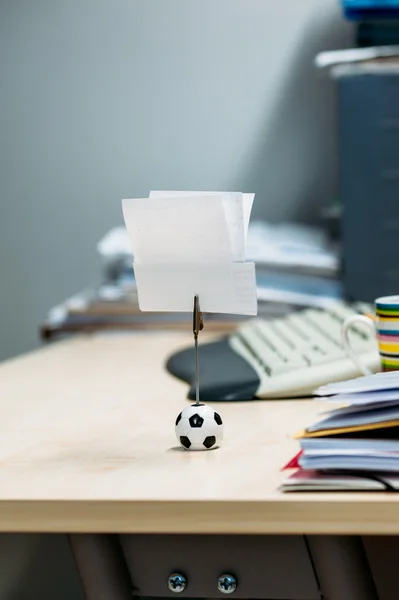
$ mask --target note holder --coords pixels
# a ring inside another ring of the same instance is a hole
[[[196,362],[196,403],[186,408],[178,415],[175,425],[176,436],[182,447],[188,450],[206,450],[218,447],[223,439],[223,423],[220,415],[210,407],[200,403],[199,387],[198,336],[203,324],[202,312],[253,315],[257,314],[255,263],[245,261],[245,245],[253,198],[253,194],[229,193],[159,192],[146,199],[129,199],[123,201],[123,214],[131,242],[134,259],[133,263],[140,311],[193,312],[193,328]]]
[[[199,393],[199,368],[198,345],[198,336],[204,325],[202,313],[200,309],[199,297],[197,294],[194,298],[193,317],[193,330],[195,349],[195,364],[196,402],[191,406],[186,408],[178,415],[175,425],[175,430],[176,436],[181,446],[187,450],[204,450],[215,449],[220,446],[223,439],[223,431],[224,427],[222,419],[220,415],[210,407],[200,402]]]

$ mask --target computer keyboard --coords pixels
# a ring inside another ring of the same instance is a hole
[[[204,401],[250,400],[254,398],[290,398],[310,395],[316,388],[329,382],[349,379],[361,375],[354,363],[346,355],[341,344],[341,329],[343,321],[350,315],[374,311],[370,305],[362,303],[351,305],[336,302],[327,309],[308,309],[270,320],[254,318],[239,327],[235,333],[221,340],[199,346],[200,382],[200,397]],[[376,340],[369,330],[360,325],[352,328],[349,334],[352,346],[358,353],[363,362],[374,372],[379,371],[380,363]],[[195,399],[194,352],[190,347],[177,353],[168,359],[167,368],[171,373],[190,384],[189,398]]]
[[[341,328],[344,320],[353,314],[372,312],[372,306],[361,303],[351,306],[338,302],[327,309],[310,309],[269,321],[257,318],[240,327],[229,339],[232,349],[248,362],[257,373],[260,381],[255,395],[260,398],[305,395],[310,393],[317,387],[326,383],[354,377],[361,374],[355,365],[346,355],[341,343]],[[375,373],[380,366],[376,340],[369,330],[360,325],[352,327],[350,334],[351,344],[362,360]]]

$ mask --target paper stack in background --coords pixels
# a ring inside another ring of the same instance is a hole
[[[242,194],[244,226],[246,237],[246,260],[256,263],[256,280],[258,303],[258,315],[268,319],[283,316],[301,308],[314,307],[324,307],[342,298],[342,285],[339,279],[339,249],[320,228],[287,222],[276,224],[253,220],[248,224],[254,194]],[[134,259],[130,239],[125,226],[118,226],[110,229],[97,243],[97,252],[101,262],[101,281],[75,294],[50,310],[41,328],[41,338],[51,339],[77,331],[118,330],[155,328],[162,329],[188,329],[192,315],[187,312],[143,312],[139,310],[136,281],[133,266]],[[207,331],[212,329],[225,333],[234,331],[238,325],[250,317],[246,315],[222,313],[206,313]],[[195,192],[151,191],[149,197],[170,196],[215,195],[215,192]],[[226,198],[238,196],[225,192],[218,192],[227,204]],[[228,235],[233,235],[234,225]]]
[[[134,259],[133,265],[138,294],[139,306],[142,311],[192,312],[194,296],[199,295],[201,309],[205,312],[255,315],[257,311],[255,264],[245,260],[246,240],[254,195],[238,193],[151,192],[150,198],[123,199],[123,213],[132,248]]]
[[[301,452],[284,468],[289,469],[294,468],[295,472],[284,481],[282,487],[282,491],[359,490],[383,490],[389,488],[399,489],[399,372],[395,371],[363,377],[340,383],[334,383],[321,388],[315,392],[323,400],[333,405],[320,421],[308,427],[299,436]]]
[[[253,194],[243,194],[244,230],[246,234],[246,260],[256,263],[256,277],[259,314],[275,316],[286,314],[298,308],[317,307],[324,307],[343,298],[342,285],[340,281],[340,264],[339,247],[329,239],[324,231],[316,227],[293,223],[285,223],[275,224],[253,220],[248,224]],[[110,285],[115,287],[115,294],[118,287],[135,287],[133,267],[133,253],[126,227],[117,227],[110,230],[98,243],[97,249],[102,259],[103,267]],[[150,198],[168,195],[214,195],[214,192],[163,192],[151,191]],[[220,192],[225,199],[238,195],[225,192]]]

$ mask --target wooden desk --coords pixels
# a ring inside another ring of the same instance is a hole
[[[0,532],[102,532],[145,534],[347,534],[399,533],[399,502],[397,497],[387,494],[293,494],[283,496],[277,489],[283,476],[279,469],[297,450],[292,434],[316,417],[320,407],[313,401],[254,402],[217,405],[225,423],[225,441],[220,449],[207,452],[188,452],[178,447],[174,432],[174,420],[186,403],[187,387],[164,371],[164,359],[175,349],[191,343],[190,333],[159,333],[107,334],[72,338],[0,365]],[[362,600],[376,597],[362,594]],[[351,599],[361,598],[353,592]]]
[[[313,401],[254,402],[217,405],[225,423],[225,439],[222,448],[208,452],[188,452],[177,447],[173,421],[186,404],[187,386],[167,373],[162,366],[166,356],[178,347],[192,343],[190,334],[168,333],[113,334],[69,339],[0,365],[0,531],[80,532],[233,533],[325,533],[399,534],[399,498],[389,494],[280,494],[278,487],[283,475],[279,469],[297,451],[298,443],[291,437],[297,430],[317,417],[320,405]]]

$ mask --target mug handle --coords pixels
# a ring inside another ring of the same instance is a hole
[[[372,375],[372,371],[365,365],[361,361],[356,353],[351,346],[349,341],[348,334],[351,327],[356,323],[362,323],[368,326],[372,331],[375,336],[376,331],[375,326],[373,319],[364,315],[354,315],[347,318],[344,322],[342,326],[341,335],[341,339],[343,347],[348,357],[352,359],[352,360],[359,370],[364,375]]]

